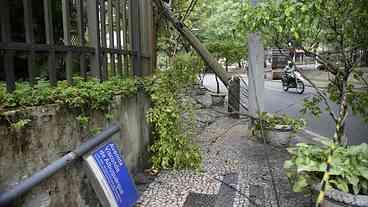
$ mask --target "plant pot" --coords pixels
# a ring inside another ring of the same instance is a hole
[[[271,129],[267,129],[267,131],[269,132],[265,133],[266,139],[266,141],[270,144],[274,146],[281,147],[288,147],[293,136],[293,131],[291,127],[287,125],[276,125],[275,127]]]
[[[292,138],[294,135],[292,128],[289,126],[281,125],[277,125],[276,127],[272,129],[272,137],[271,135],[268,139],[270,144],[274,146],[281,147],[288,147]]]
[[[223,106],[225,102],[225,100],[226,94],[218,93],[212,93],[210,94],[211,96],[212,105],[214,106]]]
[[[288,147],[292,138],[294,134],[292,129],[290,126],[286,125],[277,125],[273,128],[267,128],[264,130],[264,134],[266,141],[266,143],[276,147]],[[260,133],[255,133],[257,134],[254,134],[257,138],[258,141],[263,142],[263,138],[260,135]]]
[[[356,195],[348,193],[343,192],[336,189],[332,189],[327,192],[326,192],[324,201],[322,202],[321,207],[368,207],[368,195]],[[317,191],[319,192],[320,187],[319,186],[321,185],[316,185],[312,188]]]

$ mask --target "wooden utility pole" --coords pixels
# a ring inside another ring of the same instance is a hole
[[[206,63],[214,72],[221,80],[225,86],[228,86],[228,83],[231,78],[226,72],[222,66],[217,61],[203,45],[193,33],[174,16],[171,12],[161,1],[162,0],[153,0],[166,19],[168,19],[179,32],[191,45],[195,50],[202,58]]]
[[[250,33],[248,39],[248,48],[249,52],[248,59],[249,64],[248,75],[248,80],[249,102],[249,115],[252,117],[258,117],[258,112],[262,112],[264,108],[264,52],[264,48],[261,39],[260,35],[256,33]],[[254,6],[257,4],[257,0],[251,0],[252,5]],[[252,124],[249,126],[252,127]],[[252,122],[253,123],[254,119]]]
[[[153,0],[164,15],[173,25],[179,32],[190,44],[207,65],[212,69],[216,76],[220,78],[223,83],[228,89],[228,111],[235,114],[239,112],[240,100],[240,81],[239,77],[230,77],[223,67],[217,61],[210,53],[207,49],[190,30],[177,19],[175,17],[171,12],[168,7],[162,4],[161,0]],[[234,118],[238,118],[240,115],[234,115]]]

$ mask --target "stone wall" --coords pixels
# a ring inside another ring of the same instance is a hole
[[[149,126],[146,122],[145,115],[150,105],[149,99],[142,92],[137,95],[128,98],[116,97],[113,104],[109,107],[113,118],[110,122],[105,118],[105,114],[101,112],[93,112],[88,127],[82,127],[76,117],[76,113],[57,105],[51,105],[29,108],[8,112],[0,119],[0,191],[8,188],[54,161],[87,140],[89,136],[88,128],[106,128],[111,122],[120,124],[122,129],[120,133],[115,135],[113,139],[119,146],[130,172],[134,173],[141,168],[145,167],[148,154],[147,151],[150,140],[150,131]],[[14,206],[28,206],[32,207],[47,206],[67,206],[74,207],[78,206],[89,207],[101,206],[94,192],[88,179],[81,159],[69,166],[35,188],[29,193],[17,200]],[[31,120],[25,128],[17,129],[11,128],[9,123],[22,118],[26,118]]]

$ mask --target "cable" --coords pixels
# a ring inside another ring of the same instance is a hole
[[[186,12],[181,21],[182,22],[186,21],[185,20],[190,14],[192,12],[198,1],[199,0],[192,0],[191,3],[188,8]]]
[[[266,149],[266,140],[264,134],[264,129],[262,121],[262,118],[259,113],[259,117],[261,128],[261,135],[263,139],[263,144],[267,166],[268,169],[271,176],[271,180],[277,203],[277,206],[280,207],[280,202],[278,193],[274,176],[273,174],[271,165],[268,152],[268,149]],[[237,192],[241,195],[243,196],[250,202],[254,205],[258,207],[259,205],[253,200],[245,194],[240,190],[221,180],[217,178],[213,177],[210,177],[213,179],[225,185],[231,189]],[[222,136],[225,134],[236,125],[240,124],[238,122],[232,126],[224,133],[219,136],[217,136],[217,138]],[[241,107],[243,107],[243,109],[248,110],[248,108],[244,106],[240,99],[238,102]],[[256,102],[258,110],[260,108],[258,99],[256,96]],[[233,97],[236,97],[233,93],[228,90],[228,94]],[[213,91],[204,86],[208,91],[213,92]],[[243,83],[247,86],[247,85],[243,79],[242,78]],[[243,91],[248,91],[245,87]],[[253,81],[255,82],[254,78]]]
[[[261,136],[263,140],[264,152],[264,153],[266,160],[267,167],[269,171],[271,178],[271,179],[273,190],[275,194],[275,198],[277,202],[277,206],[279,207],[281,206],[280,203],[278,192],[276,185],[275,179],[273,173],[272,167],[271,165],[269,156],[268,151],[266,147],[266,139],[264,133],[264,129],[262,117],[260,107],[259,100],[258,100],[256,84],[255,80],[254,78],[252,80],[254,87],[254,92],[255,96],[256,108],[258,112],[258,117],[260,125],[261,131]],[[254,72],[251,68],[250,70],[253,78],[254,77],[255,77]]]
[[[182,17],[181,19],[180,17],[180,21],[183,22],[186,16],[191,8],[193,4],[194,0],[191,0],[191,1],[188,7],[185,12],[185,13]]]
[[[236,102],[245,110],[248,111],[248,108],[242,103],[241,103],[240,99],[239,101]],[[233,93],[228,90],[228,94],[231,95],[232,98],[238,98],[233,94],[235,93]],[[210,92],[215,93],[215,92],[208,88],[204,86],[206,89],[207,90]]]
[[[272,170],[270,161],[268,151],[266,147],[266,140],[264,135],[264,131],[260,109],[259,101],[257,96],[255,96],[256,106],[258,109],[259,116],[258,118],[260,122],[261,131],[261,135],[263,139],[263,143],[265,154],[266,159],[267,167],[271,176],[273,191],[274,189],[275,197],[277,202],[277,206],[280,207],[280,202],[278,193],[276,185],[274,176]],[[244,108],[247,110],[247,107],[246,107],[242,104],[240,100],[239,99],[239,104]],[[234,94],[229,91],[229,95],[236,98]],[[255,94],[257,94],[257,91],[255,87],[254,90]],[[255,86],[255,81],[253,78],[253,82]],[[185,26],[186,25],[181,22],[180,23]],[[252,71],[251,69],[251,73],[253,73],[253,69]],[[160,0],[159,2],[161,4],[162,4]],[[247,200],[251,201],[250,199]],[[251,74],[253,75],[255,74]]]
[[[269,171],[271,177],[272,187],[274,191],[275,195],[276,203],[277,201],[277,206],[280,207],[280,201],[277,188],[276,185],[275,179],[269,157],[268,151],[266,147],[266,143],[267,143],[265,138],[264,131],[263,123],[261,114],[259,101],[257,95],[256,97],[256,105],[258,113],[258,118],[260,123],[261,131],[261,136],[263,140],[263,143],[267,167]],[[246,110],[248,110],[248,108],[243,105],[239,99],[238,103]],[[229,95],[231,95],[234,99],[235,95],[228,90]],[[247,85],[244,80],[242,80],[245,85],[247,86]],[[254,86],[255,94],[257,93],[256,89]],[[253,78],[253,83],[255,86],[255,81]],[[253,73],[252,69],[251,72]]]
[[[237,126],[241,123],[241,120],[240,120],[238,121],[237,121],[230,126],[230,127],[225,130],[220,134],[215,137],[211,138],[211,144],[215,144],[218,140],[219,139],[225,135],[232,129]]]
[[[275,194],[275,198],[277,203],[277,206],[280,207],[281,206],[277,187],[276,186],[275,177],[274,177],[272,168],[269,156],[268,151],[266,148],[266,141],[264,133],[264,129],[263,122],[261,114],[259,101],[257,95],[256,98],[256,105],[258,113],[258,118],[260,122],[261,132],[261,136],[263,140],[263,144],[264,148],[267,167],[269,171],[271,177],[272,187]],[[240,91],[245,97],[248,97],[248,92],[247,88],[241,87],[244,89]],[[248,108],[239,100],[238,102],[241,107],[246,110],[248,110]],[[228,90],[228,94],[232,97],[237,99],[233,93]],[[242,83],[246,86],[248,86],[244,79],[241,79]],[[205,87],[208,91],[212,92],[214,92],[206,87]],[[232,185],[226,184],[229,186],[233,189]],[[255,86],[255,81],[253,78],[253,83]],[[247,197],[248,200],[251,201],[250,198]],[[254,88],[255,92],[256,95],[256,88]],[[251,72],[253,73],[252,69]],[[216,180],[220,181],[217,179],[216,179]]]
[[[258,207],[262,207],[258,204],[252,199],[240,190],[232,186],[231,184],[227,183],[226,182],[215,177],[213,177],[211,178],[223,184],[227,187],[243,196],[251,203],[255,206]]]

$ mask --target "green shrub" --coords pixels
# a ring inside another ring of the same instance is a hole
[[[168,70],[159,72],[146,86],[149,86],[147,90],[151,92],[151,95],[153,106],[148,115],[148,120],[152,123],[155,137],[154,143],[151,147],[153,167],[157,169],[168,169],[173,168],[178,169],[193,168],[197,168],[200,166],[201,160],[199,149],[190,139],[190,130],[186,129],[183,124],[183,116],[184,109],[188,110],[188,105],[180,100],[179,96],[182,92],[193,84],[197,77],[197,69],[192,67],[192,57],[189,55],[178,55],[173,66]]]
[[[174,65],[167,71],[158,72],[155,76],[141,80],[137,79],[125,79],[117,78],[105,81],[101,83],[97,80],[83,80],[75,77],[73,86],[64,81],[59,81],[56,87],[51,86],[48,81],[42,80],[38,81],[33,87],[27,83],[17,83],[15,92],[9,93],[6,92],[5,83],[0,88],[0,110],[3,111],[21,107],[27,107],[38,106],[48,104],[59,104],[77,112],[77,119],[82,127],[88,126],[89,119],[88,115],[88,111],[95,110],[106,112],[106,118],[111,119],[112,115],[107,110],[115,95],[129,96],[137,93],[138,87],[144,87],[151,97],[153,105],[146,117],[152,124],[155,137],[153,145],[151,147],[153,168],[162,169],[174,168],[178,169],[189,168],[198,168],[201,162],[201,158],[198,146],[192,143],[190,139],[191,133],[191,128],[185,127],[182,116],[184,112],[190,112],[191,108],[189,104],[180,99],[182,92],[188,88],[196,81],[199,70],[202,69],[203,64],[199,59],[188,54],[177,55]],[[17,127],[23,124],[23,122],[18,122]],[[93,129],[91,131],[97,131]]]
[[[255,124],[252,130],[252,134],[255,135],[259,136],[261,128],[263,127],[264,130],[269,130],[274,128],[278,126],[289,128],[295,133],[304,128],[306,124],[305,120],[301,119],[296,119],[292,117],[285,115],[286,114],[282,115],[271,114],[266,112],[262,112],[264,113],[261,113],[261,117],[255,121]],[[259,120],[262,120],[262,126],[261,125],[261,121]]]
[[[295,147],[287,149],[291,155],[291,159],[285,162],[284,167],[290,180],[293,185],[293,190],[299,192],[307,190],[309,186],[320,182],[326,170],[326,162],[332,146],[334,148],[330,171],[330,178],[327,184],[327,189],[334,188],[346,192],[357,194],[363,194],[368,195],[368,145],[364,143],[360,145],[346,147],[334,145],[327,142],[325,144],[330,145],[330,147],[304,144],[299,144]]]

